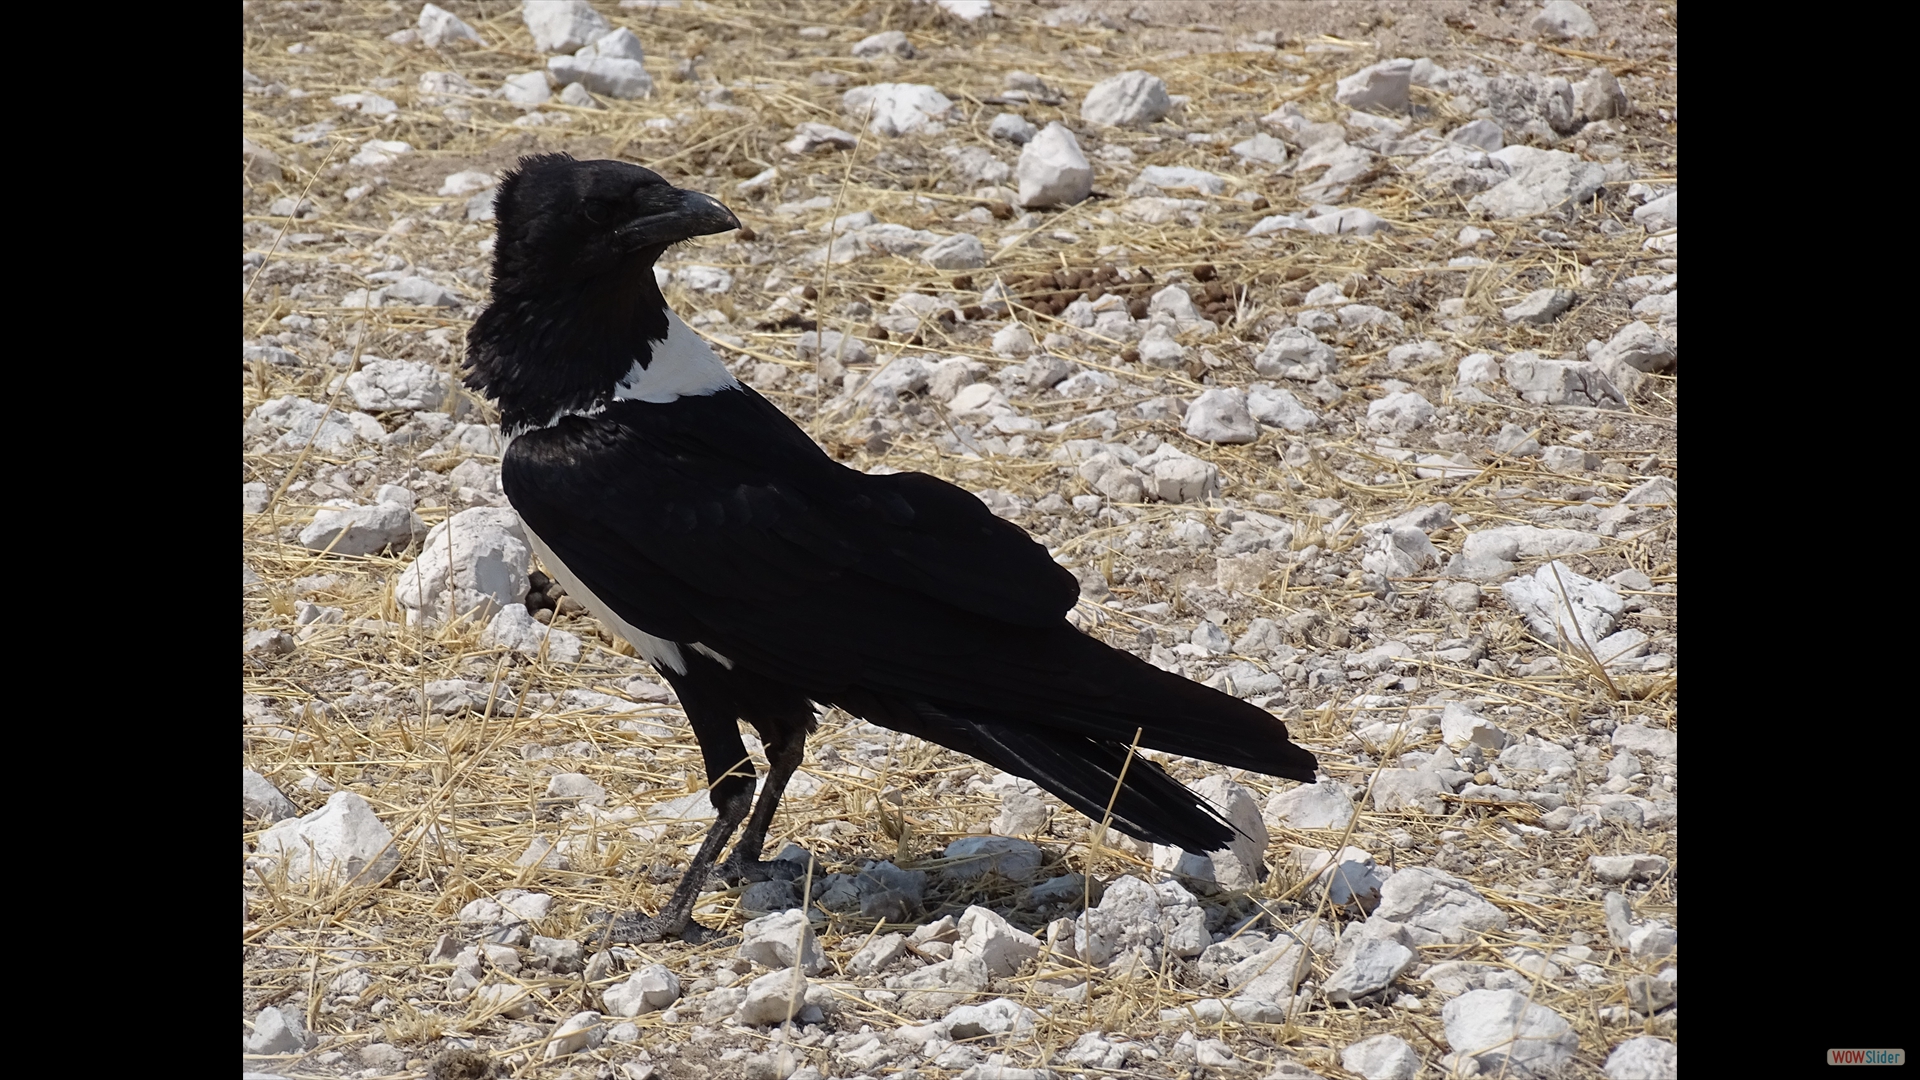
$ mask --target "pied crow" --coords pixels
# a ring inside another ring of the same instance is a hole
[[[926,474],[867,475],[837,463],[775,406],[738,380],[665,303],[653,264],[671,244],[740,227],[723,204],[632,164],[548,154],[525,158],[499,184],[491,302],[469,332],[466,384],[497,402],[506,438],[502,484],[543,564],[588,609],[633,645],[677,692],[702,752],[717,818],[671,898],[655,916],[620,915],[609,930],[616,941],[702,936],[690,913],[710,874],[727,883],[793,876],[800,867],[761,860],[770,821],[816,721],[816,706],[837,706],[864,720],[954,749],[1037,784],[1097,821],[1111,808],[1113,826],[1140,839],[1201,852],[1223,848],[1234,834],[1218,810],[1128,747],[1141,746],[1310,783],[1316,762],[1270,713],[1108,647],[1066,622],[1078,584],[1041,546],[966,491]],[[738,722],[750,723],[764,742],[769,769],[760,800]],[[744,820],[745,833],[724,863],[719,855]]]

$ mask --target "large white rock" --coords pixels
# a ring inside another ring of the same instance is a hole
[[[445,401],[450,388],[449,375],[426,364],[410,361],[375,358],[365,358],[360,369],[346,376],[346,388],[359,408],[372,412],[399,410],[437,410]]]
[[[584,0],[526,0],[522,12],[523,21],[531,33],[536,47],[541,53],[572,52],[608,33],[610,29],[608,22]]]
[[[551,99],[552,93],[547,74],[541,71],[533,71],[519,74],[504,80],[500,93],[502,97],[510,103],[524,109],[533,109]]]
[[[1505,166],[1510,173],[1507,179],[1473,197],[1467,208],[1497,219],[1527,218],[1583,204],[1606,182],[1605,169],[1600,163],[1584,161],[1570,153],[1521,145],[1505,147],[1487,156]]]
[[[1669,1041],[1651,1036],[1639,1036],[1622,1042],[1608,1057],[1602,1068],[1603,1075],[1609,1080],[1677,1080],[1677,1045]]]
[[[1577,650],[1582,642],[1594,647],[1611,633],[1624,608],[1624,598],[1610,586],[1579,574],[1557,560],[1539,568],[1533,576],[1514,579],[1501,586],[1502,597],[1522,615],[1531,631],[1546,642]]]
[[[1022,148],[1016,169],[1018,184],[1017,200],[1022,207],[1035,208],[1077,204],[1091,194],[1093,170],[1072,132],[1058,122],[1051,122]]]
[[[748,923],[742,928],[742,940],[738,950],[739,956],[763,967],[774,969],[798,967],[806,974],[817,974],[824,966],[825,961],[806,915],[797,909],[763,916]]]
[[[1358,109],[1373,111],[1405,112],[1410,104],[1410,86],[1414,60],[1397,58],[1370,65],[1352,75],[1337,81],[1335,99],[1337,103]]]
[[[1237,831],[1225,848],[1206,853],[1188,852],[1176,846],[1154,845],[1153,858],[1156,869],[1167,870],[1181,877],[1215,884],[1227,889],[1251,889],[1258,885],[1263,868],[1263,860],[1269,837],[1257,803],[1244,787],[1218,774],[1212,774],[1191,785],[1193,792],[1218,809]]]
[[[1426,867],[1407,867],[1394,872],[1382,886],[1380,904],[1369,917],[1404,925],[1413,946],[1463,943],[1477,939],[1482,931],[1504,929],[1508,923],[1507,916],[1481,896],[1471,883],[1440,870]]]
[[[852,56],[866,58],[891,55],[904,59],[912,59],[917,53],[903,31],[897,30],[889,30],[861,39],[852,46],[851,51]]]
[[[965,232],[944,238],[922,251],[922,259],[937,269],[966,269],[983,267],[987,261],[984,247],[976,236]]]
[[[1086,122],[1106,126],[1142,126],[1164,118],[1173,108],[1163,80],[1144,71],[1131,70],[1101,81],[1088,92],[1082,103],[1081,116]]]
[[[1249,412],[1247,399],[1238,389],[1214,388],[1201,393],[1188,408],[1183,421],[1183,430],[1195,439],[1220,444],[1242,444],[1255,442],[1258,437],[1258,428]]]
[[[378,443],[386,434],[377,419],[363,412],[334,409],[330,412],[321,404],[298,396],[286,395],[263,403],[250,413],[243,430],[250,436],[281,433],[268,449],[275,452],[298,452],[311,443],[314,452],[333,455],[351,452],[355,439]]]
[[[890,137],[921,131],[935,133],[942,130],[954,103],[931,85],[883,83],[869,86],[855,87],[847,91],[842,97],[842,111],[854,117],[870,117],[866,127],[874,133]]]
[[[384,503],[368,506],[337,502],[318,508],[312,521],[299,534],[301,543],[311,550],[351,556],[374,554],[389,547],[402,549],[426,532],[426,526],[408,507]]]
[[[258,853],[281,864],[290,882],[325,881],[338,886],[364,886],[379,884],[398,867],[401,858],[393,843],[394,838],[362,795],[340,790],[332,795],[323,808],[303,817],[280,821],[261,835]]]
[[[1290,391],[1271,387],[1263,383],[1255,383],[1249,388],[1246,401],[1249,414],[1258,422],[1297,433],[1307,431],[1320,426],[1323,422],[1320,416],[1306,407]]]
[[[450,12],[431,3],[427,3],[422,8],[416,21],[420,41],[427,46],[437,48],[461,42],[484,44],[483,40],[474,28]]]
[[[1369,1080],[1413,1080],[1421,1069],[1422,1057],[1406,1041],[1392,1034],[1381,1034],[1362,1040],[1347,1047],[1342,1052],[1341,1061],[1342,1067]]]
[[[588,46],[573,56],[552,56],[547,59],[547,70],[562,86],[578,83],[594,93],[625,100],[653,95],[653,75],[647,75],[647,68],[641,61],[623,56],[603,56]],[[621,29],[608,36],[624,35],[634,37],[631,32]]]
[[[528,565],[531,552],[520,518],[509,508],[478,507],[463,511],[434,527],[423,543],[422,554],[401,575],[395,587],[395,599],[406,612],[410,626],[475,613],[486,620],[506,605],[523,602],[528,586]]]
[[[1332,781],[1322,781],[1311,785],[1302,785],[1274,795],[1268,800],[1263,818],[1269,825],[1294,829],[1345,829],[1356,811],[1352,787]]]
[[[1542,358],[1532,352],[1519,352],[1510,355],[1501,367],[1505,379],[1528,403],[1548,405],[1571,405],[1608,408],[1624,408],[1624,397],[1596,363],[1588,361],[1569,361]]]
[[[1557,1074],[1578,1049],[1578,1039],[1565,1019],[1546,1006],[1529,1003],[1529,995],[1513,990],[1472,990],[1455,998],[1443,1007],[1442,1016],[1447,1042],[1457,1055],[1475,1058],[1483,1074],[1502,1073],[1513,1078]]]
[[[543,656],[551,663],[571,664],[578,662],[582,654],[582,640],[578,635],[543,625],[534,620],[522,603],[507,604],[490,622],[482,634],[481,643],[484,647],[505,649],[532,658]]]
[[[1176,190],[1189,189],[1216,196],[1224,194],[1228,186],[1227,177],[1186,166],[1147,166],[1137,175],[1136,182],[1164,190]]]
[[[1538,35],[1556,40],[1567,40],[1593,37],[1599,35],[1599,28],[1589,12],[1573,0],[1550,0],[1528,20],[1527,28]]]
[[[1435,415],[1435,406],[1416,391],[1409,390],[1391,394],[1369,403],[1366,426],[1374,430],[1404,433],[1424,425]]]
[[[954,947],[955,958],[964,955],[977,956],[986,967],[990,975],[1001,977],[1013,976],[1024,963],[1035,958],[1040,950],[1040,942],[1032,935],[1013,927],[1000,915],[983,907],[969,906],[960,918],[957,927],[959,938]]]
[[[1265,133],[1260,133],[1230,147],[1231,152],[1246,161],[1278,166],[1286,163],[1288,150],[1283,142]]]
[[[679,999],[681,987],[677,977],[666,965],[656,963],[647,966],[636,972],[625,981],[607,989],[603,996],[608,1009],[613,1015],[629,1018],[664,1009]]]
[[[1210,463],[1200,460],[1168,446],[1164,446],[1136,462],[1135,467],[1145,478],[1147,490],[1161,501],[1180,503],[1201,501],[1217,493],[1219,485],[1218,469]]]

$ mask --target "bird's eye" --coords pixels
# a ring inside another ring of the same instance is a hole
[[[591,223],[597,225],[606,225],[616,220],[617,212],[612,203],[604,200],[587,200],[583,213],[586,219]]]

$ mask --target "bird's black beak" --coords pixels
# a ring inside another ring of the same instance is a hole
[[[621,226],[615,234],[628,250],[671,244],[694,237],[741,228],[738,219],[728,208],[712,197],[697,191],[678,189],[678,205],[668,211],[639,217]]]

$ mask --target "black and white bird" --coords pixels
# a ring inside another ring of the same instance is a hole
[[[1152,666],[1083,634],[1064,619],[1079,597],[1076,580],[1018,527],[994,516],[973,494],[926,474],[868,475],[836,463],[774,405],[738,381],[666,303],[653,272],[656,258],[677,242],[740,227],[723,204],[631,164],[550,154],[523,159],[499,186],[492,302],[469,332],[467,384],[496,401],[507,438],[502,484],[542,562],[589,610],[629,641],[676,690],[702,751],[717,819],[676,890],[657,916],[616,919],[614,938],[647,941],[702,934],[690,914],[710,872],[727,883],[791,876],[798,867],[760,860],[771,819],[823,705],[958,751],[1037,784],[1097,821],[1111,808],[1113,826],[1143,840],[1204,852],[1225,847],[1235,833],[1219,811],[1129,747],[1137,745],[1310,783],[1316,762],[1267,711]],[[752,725],[764,743],[769,770],[759,801],[738,721]],[[717,860],[744,819],[747,828],[728,859]]]

